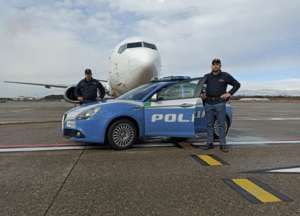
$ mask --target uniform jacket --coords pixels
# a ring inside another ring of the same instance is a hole
[[[227,92],[226,91],[228,84],[234,87],[227,93],[230,93],[232,96],[240,87],[240,83],[232,77],[229,73],[220,71],[221,72],[217,75],[214,75],[213,72],[209,73],[204,76],[205,77],[207,78],[205,82],[206,85],[207,83],[206,92],[206,96],[209,97],[219,97],[223,94]],[[213,104],[222,102],[220,101],[211,101],[207,100],[207,103]]]
[[[98,81],[92,78],[91,81],[87,81],[86,79],[81,80],[77,85],[74,91],[74,94],[76,98],[81,97],[83,97],[84,100],[95,100],[97,96],[97,89],[101,90],[100,91],[100,95],[99,97],[103,99],[105,95],[105,90],[101,83]]]

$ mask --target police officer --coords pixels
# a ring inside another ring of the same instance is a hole
[[[92,78],[92,72],[90,69],[86,69],[85,72],[85,79],[81,80],[77,85],[74,92],[75,97],[80,101],[80,104],[87,103],[91,102],[98,101],[102,100],[105,95],[105,90],[101,83],[98,81]],[[100,95],[98,98],[97,93],[97,89],[101,90],[100,91]]]
[[[221,71],[221,61],[218,59],[214,59],[212,62],[212,72],[205,75],[206,79],[205,83],[207,83],[206,94],[201,94],[201,98],[205,101],[205,112],[207,123],[207,145],[202,149],[207,150],[214,148],[213,143],[214,119],[216,114],[217,119],[219,127],[220,145],[220,149],[224,152],[228,152],[229,150],[226,144],[225,133],[226,109],[226,102],[232,94],[233,95],[240,87],[240,83],[233,78],[229,73]],[[234,87],[228,92],[226,92],[227,86],[228,84]]]

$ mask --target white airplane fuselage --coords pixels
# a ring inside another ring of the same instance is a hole
[[[107,71],[108,73],[108,81],[107,88],[109,96],[118,96],[123,94],[143,84],[147,83],[154,77],[158,77],[160,73],[161,67],[161,60],[160,55],[155,46],[140,38],[131,38],[121,42],[113,51],[109,59]]]

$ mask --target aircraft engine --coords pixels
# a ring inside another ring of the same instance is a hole
[[[64,94],[64,97],[67,102],[72,103],[79,103],[79,101],[74,95],[74,91],[76,86],[69,86],[66,90]]]

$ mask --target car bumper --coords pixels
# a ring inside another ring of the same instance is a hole
[[[65,122],[63,119],[62,127],[62,131],[63,137],[67,138],[73,141],[79,142],[100,143],[104,143],[105,139],[105,129],[103,125],[99,120],[92,120],[86,119],[88,120],[83,120],[67,119]],[[67,126],[67,122],[74,122],[72,127]]]

